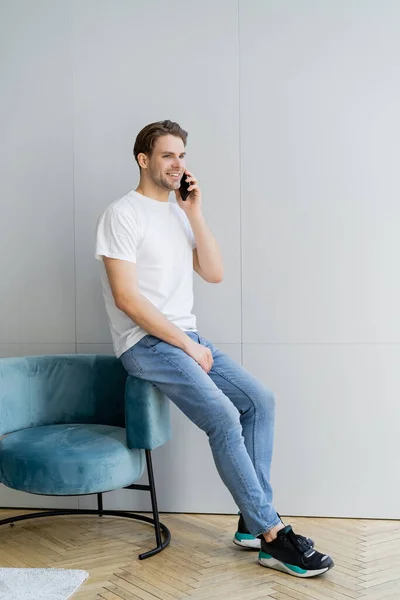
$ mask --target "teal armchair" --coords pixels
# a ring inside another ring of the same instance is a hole
[[[129,376],[118,359],[113,356],[72,354],[0,359],[0,437],[0,482],[13,489],[35,494],[61,496],[97,494],[97,510],[76,509],[43,511],[1,520],[0,525],[38,517],[72,514],[88,514],[120,516],[150,523],[155,527],[156,547],[152,550],[139,555],[140,560],[162,551],[170,542],[170,531],[159,520],[151,451],[170,439],[169,401],[153,384]],[[103,493],[122,488],[150,491],[153,518],[138,515],[130,511],[103,510]],[[134,484],[142,475],[147,467],[148,485]]]

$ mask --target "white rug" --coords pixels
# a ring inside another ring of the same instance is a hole
[[[81,570],[49,569],[30,569],[8,568],[0,568],[0,596],[1,600],[66,600],[72,596],[77,589],[88,577],[88,573]]]

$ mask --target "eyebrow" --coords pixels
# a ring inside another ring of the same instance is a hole
[[[161,154],[176,154],[170,151],[162,151]],[[183,155],[186,156],[186,152],[181,152],[183,153],[179,153],[179,156]]]

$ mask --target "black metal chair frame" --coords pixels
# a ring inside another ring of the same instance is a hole
[[[101,517],[104,515],[128,518],[141,521],[152,524],[155,529],[156,542],[157,546],[153,549],[138,556],[140,560],[148,558],[160,552],[170,544],[171,535],[169,530],[159,519],[154,477],[151,454],[151,450],[145,450],[148,477],[149,485],[136,484],[132,484],[121,489],[132,489],[149,491],[151,498],[153,518],[146,517],[129,511],[103,510],[103,493],[96,493],[98,509],[56,509],[49,511],[43,511],[26,515],[15,516],[6,519],[0,520],[0,526],[8,524],[14,526],[15,522],[36,518],[40,518],[61,515],[68,515],[95,514]],[[165,536],[162,540],[162,532]]]

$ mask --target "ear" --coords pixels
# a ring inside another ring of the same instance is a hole
[[[137,157],[138,162],[140,167],[144,169],[147,169],[148,160],[148,156],[144,153],[139,153]]]

